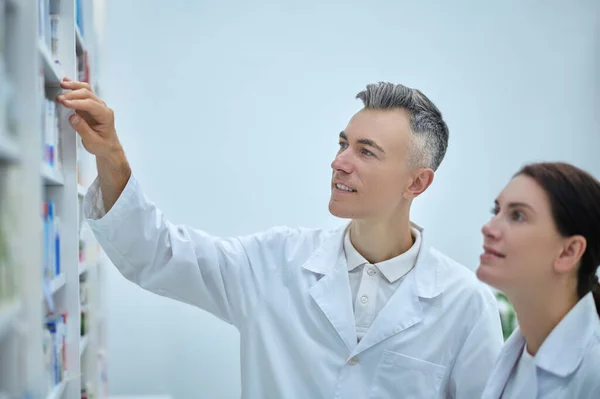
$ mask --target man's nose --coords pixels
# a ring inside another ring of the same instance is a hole
[[[352,166],[352,162],[349,155],[347,149],[346,151],[338,154],[335,158],[331,164],[332,169],[335,171],[347,173],[351,173],[353,168]]]

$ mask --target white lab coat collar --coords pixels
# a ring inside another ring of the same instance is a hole
[[[431,252],[436,250],[430,246],[424,233],[424,228],[416,224],[411,222],[411,226],[419,231],[421,239],[420,247],[415,266],[412,271],[415,275],[416,292],[420,298],[434,298],[442,293],[442,286],[439,275],[440,273],[438,262],[433,259]],[[343,253],[343,245],[345,233],[350,223],[345,224],[333,230],[323,243],[309,258],[303,266],[306,269],[319,274],[326,275],[330,274],[338,263],[338,259]],[[346,264],[343,268],[347,269]]]
[[[600,324],[592,293],[587,293],[558,324],[544,342],[534,357],[535,366],[559,377],[566,377],[576,371],[584,358],[585,352]],[[502,393],[514,366],[523,350],[526,343],[525,338],[519,328],[516,328],[506,342],[498,359],[482,398],[499,398]],[[537,385],[529,385],[528,397],[535,397],[537,393]]]
[[[421,231],[415,226],[411,226],[412,234],[414,241],[413,245],[405,252],[391,259],[374,264],[389,283],[393,283],[401,278],[409,272],[415,265],[421,243]],[[348,271],[351,271],[360,266],[369,263],[356,249],[351,242],[349,229],[346,229],[344,240],[344,250],[346,258]]]
[[[535,357],[535,364],[546,371],[561,377],[565,377],[574,372],[583,360],[585,353],[590,341],[597,330],[600,322],[592,293],[590,292],[583,297],[567,314],[552,331],[543,343]]]
[[[309,293],[345,343],[349,351],[349,358],[422,321],[423,313],[419,298],[432,298],[441,294],[442,288],[439,273],[439,264],[431,253],[432,249],[428,248],[421,229],[422,242],[416,265],[380,312],[363,338],[358,344],[348,275],[345,257],[343,251],[343,242],[347,224],[331,232],[329,236],[323,240],[323,243],[304,264],[304,268],[322,276],[309,289]]]

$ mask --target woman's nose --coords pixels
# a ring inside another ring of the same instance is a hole
[[[482,229],[481,230],[484,237],[493,238],[498,238],[500,234],[499,233],[499,229],[497,225],[496,226],[497,221],[495,216],[494,218],[487,223],[483,225]]]

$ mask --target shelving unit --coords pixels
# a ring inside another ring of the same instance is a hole
[[[3,135],[4,136],[0,136],[0,162],[7,163],[20,163],[20,153],[19,149],[13,139],[7,136]]]
[[[101,88],[98,72],[97,19],[95,15],[100,0],[0,0],[0,399],[70,399],[107,397],[106,377],[105,318],[101,300],[103,265],[108,263],[82,216],[82,204],[89,184],[96,173],[94,159],[83,147],[80,139],[69,125],[68,118],[72,113],[55,102],[63,77],[88,82],[95,88]]]
[[[19,319],[22,307],[22,301],[16,299],[11,302],[6,303],[0,307],[0,340],[5,336],[3,335],[10,333],[12,328]]]

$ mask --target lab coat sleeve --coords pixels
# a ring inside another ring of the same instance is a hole
[[[258,286],[261,275],[252,266],[240,238],[218,238],[203,231],[170,223],[159,209],[145,197],[136,178],[132,175],[114,206],[106,214],[102,201],[101,189],[97,180],[91,185],[84,202],[84,215],[104,251],[123,276],[148,291],[202,308],[225,321],[239,328],[258,296]],[[272,231],[254,235],[254,242],[265,243],[277,232]]]
[[[480,398],[501,351],[504,342],[497,302],[490,292],[481,313],[469,333],[455,361],[450,378],[450,393],[452,398]]]

